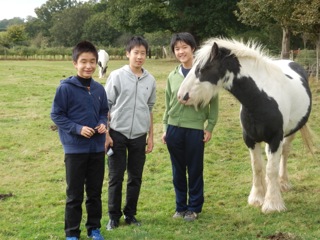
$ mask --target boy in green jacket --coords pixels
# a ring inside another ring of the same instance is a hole
[[[205,143],[211,139],[211,133],[217,121],[218,115],[218,97],[212,99],[206,107],[196,109],[192,106],[188,106],[180,104],[177,98],[177,93],[182,82],[191,68],[193,63],[193,54],[196,48],[196,43],[194,37],[189,33],[184,32],[182,33],[174,34],[171,40],[171,47],[172,51],[181,64],[174,69],[169,75],[167,82],[165,94],[165,110],[163,118],[164,128],[164,133],[161,140],[166,144],[171,157],[173,176],[173,182],[176,195],[176,211],[172,218],[182,218],[187,221],[192,221],[197,219],[198,215],[202,210],[204,199],[203,163],[204,157],[204,149]]]

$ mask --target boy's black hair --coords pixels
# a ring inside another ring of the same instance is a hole
[[[145,47],[146,51],[147,54],[148,52],[148,44],[147,42],[143,37],[139,36],[133,36],[128,42],[126,46],[126,51],[129,52],[136,46],[141,46],[141,45]]]
[[[81,41],[73,48],[72,53],[72,58],[74,62],[78,62],[77,61],[80,55],[81,54],[85,52],[89,52],[93,53],[96,58],[96,61],[98,61],[98,52],[96,48],[91,42],[87,41]]]
[[[197,44],[194,38],[190,33],[186,32],[180,32],[182,33],[177,33],[173,34],[171,39],[170,46],[173,53],[174,53],[174,47],[176,43],[176,42],[181,41],[185,42],[188,45],[193,49],[195,49],[197,48]]]

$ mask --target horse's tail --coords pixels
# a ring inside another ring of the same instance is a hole
[[[307,148],[308,150],[313,156],[314,158],[314,143],[313,138],[314,136],[311,130],[308,125],[309,124],[305,124],[300,130],[301,136],[304,144]]]

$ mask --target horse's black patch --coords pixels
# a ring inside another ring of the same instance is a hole
[[[252,78],[248,77],[243,77],[239,79],[234,79],[232,87],[228,90],[242,103],[242,109],[240,115],[241,121],[243,128],[243,137],[245,142],[248,147],[253,149],[256,142],[267,142],[270,146],[271,152],[276,152],[283,137],[283,118],[278,105],[274,98],[267,95],[266,92],[259,90]]]
[[[302,78],[303,79],[305,80],[303,81],[307,81],[308,79],[308,75],[304,68],[297,63],[295,62],[290,62],[289,65],[290,68],[294,71],[298,73]]]

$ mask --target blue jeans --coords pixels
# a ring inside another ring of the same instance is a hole
[[[180,212],[188,210],[193,211],[198,213],[202,211],[202,207],[204,202],[204,190],[203,171],[204,149],[204,144],[203,140],[204,136],[204,131],[195,129],[183,128],[169,125],[166,132],[166,141],[172,164],[173,181],[176,197],[176,211]]]
[[[86,227],[89,235],[92,229],[100,228],[101,226],[102,209],[101,196],[104,176],[105,168],[105,152],[100,153],[78,154],[65,154],[66,181],[67,185],[66,193],[67,195],[65,210],[65,230],[66,236],[75,236],[79,238],[80,234],[80,225],[82,217],[82,204],[84,197],[84,188],[86,192],[86,199],[85,203],[87,212],[87,216]]]
[[[113,141],[113,147],[112,147],[114,154],[108,157],[109,180],[108,185],[108,211],[110,219],[119,220],[122,215],[121,205],[122,201],[122,187],[126,169],[128,174],[126,196],[126,202],[123,211],[124,215],[133,216],[137,214],[137,205],[141,187],[142,181],[143,170],[146,158],[145,150],[146,148],[146,134],[135,139],[129,139],[120,133],[111,129],[110,129],[109,133]]]

